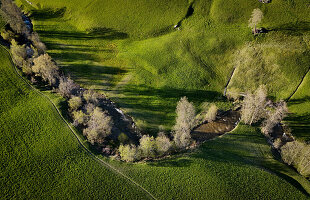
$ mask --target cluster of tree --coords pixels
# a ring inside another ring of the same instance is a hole
[[[132,144],[120,145],[119,150],[120,155],[122,160],[129,162],[135,161],[139,160],[143,158],[154,158],[158,156],[166,155],[174,151],[181,150],[186,148],[190,146],[193,141],[191,138],[191,132],[195,125],[197,117],[196,116],[195,108],[192,102],[189,102],[186,97],[182,97],[178,103],[176,109],[176,123],[169,137],[163,132],[158,132],[156,139],[152,136],[144,135],[140,140],[140,145],[136,146]],[[212,104],[205,116],[204,119],[210,121],[215,120],[217,112],[217,107]]]
[[[108,113],[108,112],[103,110],[100,102],[106,97],[97,93],[92,90],[85,90],[77,93],[79,86],[75,84],[72,80],[68,78],[60,82],[59,91],[64,97],[70,97],[68,102],[69,106],[69,111],[73,119],[74,126],[78,127],[83,130],[83,134],[87,137],[88,141],[93,145],[95,144],[100,145],[104,144],[106,142],[106,138],[112,133],[113,123],[112,117]]]
[[[71,79],[64,76],[60,75],[59,68],[49,55],[45,52],[47,47],[40,40],[38,34],[27,29],[23,20],[23,15],[20,9],[10,0],[1,0],[1,12],[9,24],[11,26],[1,33],[4,39],[11,43],[10,50],[14,61],[17,66],[21,67],[23,72],[30,78],[36,81],[40,81],[43,83],[47,83],[68,100],[69,110],[74,121],[74,125],[82,128],[83,133],[91,144],[102,144],[105,142],[105,138],[111,134],[113,126],[113,122],[112,118],[107,111],[103,111],[100,104],[105,97],[91,90],[83,90]],[[19,45],[15,39],[21,41]]]
[[[283,147],[282,145],[281,152],[282,160],[289,165],[291,165],[295,167],[300,174],[306,177],[310,178],[310,146],[305,144],[305,143],[298,141],[294,141],[290,142],[287,142]]]
[[[261,127],[262,133],[267,136],[270,136],[270,133],[272,133],[274,127],[279,124],[288,113],[287,105],[285,101],[281,101],[276,103],[272,103],[271,101],[267,101],[267,89],[265,85],[261,85],[254,93],[247,93],[243,100],[241,112],[241,120],[246,124],[250,125],[258,122],[263,120]]]

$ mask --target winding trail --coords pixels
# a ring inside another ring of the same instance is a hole
[[[60,110],[57,107],[51,99],[46,95],[32,85],[20,74],[19,73],[17,67],[13,61],[12,56],[9,50],[3,46],[1,45],[0,45],[10,56],[10,60],[14,69],[14,70],[20,79],[28,85],[31,89],[35,91],[40,95],[41,95],[47,99],[52,105],[54,107],[61,118],[68,127],[73,135],[77,140],[79,144],[93,159],[97,161],[101,164],[115,173],[123,177],[135,185],[143,191],[152,199],[156,200],[158,199],[142,186],[131,178],[119,170],[103,160],[99,158],[90,151],[83,143],[77,134],[74,130],[61,114]]]

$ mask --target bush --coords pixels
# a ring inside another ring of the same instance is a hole
[[[86,119],[86,115],[80,110],[81,111],[73,111],[72,113],[74,122],[73,123],[74,126],[77,126],[81,124],[85,124]]]
[[[168,137],[162,132],[160,132],[156,138],[156,145],[157,153],[158,151],[159,155],[163,155],[167,153],[171,148],[172,145]]]
[[[138,160],[142,159],[141,158],[140,153],[137,147],[133,145],[120,145],[119,147],[120,157],[121,155],[121,160],[128,162],[132,162]]]
[[[292,142],[287,142],[281,149],[281,155],[284,162],[295,167],[300,174],[306,177],[310,177],[310,146],[298,141],[294,141]]]
[[[16,65],[20,66],[21,68],[23,64],[23,63],[26,59],[27,58],[27,54],[25,45],[18,45],[18,43],[13,39],[11,43],[10,50],[14,61]]]
[[[206,120],[209,122],[213,121],[217,118],[216,117],[218,110],[217,106],[214,104],[212,104],[209,109],[205,117],[205,121]]]
[[[77,96],[73,96],[69,101],[68,100],[69,106],[72,111],[76,111],[78,109],[82,106],[82,101],[81,97]]]
[[[124,144],[128,142],[129,140],[128,136],[126,134],[122,133],[121,133],[118,137],[119,142],[122,144]]]
[[[156,149],[156,144],[155,140],[153,136],[143,135],[143,136],[140,140],[139,150],[140,149],[141,149],[142,155],[143,156],[148,158],[149,157],[155,157]]]

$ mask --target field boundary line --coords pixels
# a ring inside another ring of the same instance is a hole
[[[32,85],[26,80],[22,76],[18,71],[17,67],[13,61],[13,58],[11,52],[6,48],[2,45],[0,45],[10,56],[10,62],[11,62],[14,69],[14,70],[20,79],[21,78],[23,82],[24,82],[33,90],[47,99],[52,105],[56,110],[58,114],[68,127],[73,134],[74,136],[77,140],[79,144],[93,159],[97,161],[103,165],[107,168],[123,177],[135,185],[150,196],[152,199],[157,200],[157,198],[151,194],[151,193],[138,183],[128,176],[119,170],[103,160],[99,158],[86,147],[81,140],[76,132],[62,115],[60,111],[51,99],[47,95],[43,93]]]
[[[309,68],[302,78],[300,82],[296,88],[293,92],[286,100],[287,101],[289,101],[294,95],[296,93],[303,82],[305,78],[310,71],[310,66]]]

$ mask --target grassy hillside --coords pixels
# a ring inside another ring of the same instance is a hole
[[[306,199],[310,196],[304,196],[305,191],[303,187],[310,193],[310,183],[291,169],[281,162],[274,160],[269,147],[258,128],[239,125],[238,128],[231,133],[219,138],[206,142],[195,152],[155,162],[147,162],[143,164],[126,164],[114,163],[121,167],[129,175],[145,185],[147,189],[157,195],[161,199],[233,199]]]
[[[221,95],[228,79],[236,63],[242,59],[238,52],[246,51],[247,44],[251,44],[255,47],[259,47],[260,52],[251,56],[250,64],[238,67],[229,87],[237,87],[242,91],[251,90],[260,84],[268,84],[270,95],[278,99],[287,98],[295,89],[310,63],[309,54],[302,38],[309,33],[310,18],[308,14],[307,0],[288,1],[284,0],[274,0],[269,4],[264,4],[251,0],[212,0],[181,1],[177,0],[165,1],[137,1],[131,0],[121,4],[117,1],[87,1],[33,0],[31,6],[25,0],[16,0],[24,9],[31,13],[34,21],[34,27],[47,45],[50,53],[68,74],[85,87],[93,87],[105,93],[119,104],[128,113],[133,116],[140,126],[145,128],[152,132],[157,131],[158,125],[165,125],[168,130],[174,123],[174,111],[178,98],[185,95],[198,106],[205,101],[215,101],[219,106],[226,107],[230,106],[216,97]],[[267,34],[259,37],[253,37],[248,26],[248,21],[254,8],[260,8],[265,15],[260,25],[271,31]],[[172,27],[185,17],[179,30]],[[297,73],[290,73],[293,68]],[[245,76],[242,72],[249,72]]]
[[[0,158],[0,185],[1,189],[0,193],[1,199],[37,199],[35,198],[48,199],[52,198],[61,199],[110,199],[115,198],[122,199],[143,199],[147,198],[144,192],[123,178],[115,174],[91,158],[78,144],[76,139],[50,103],[36,92],[30,89],[15,73],[8,54],[3,47],[0,47],[0,92],[0,145],[1,149]]]

